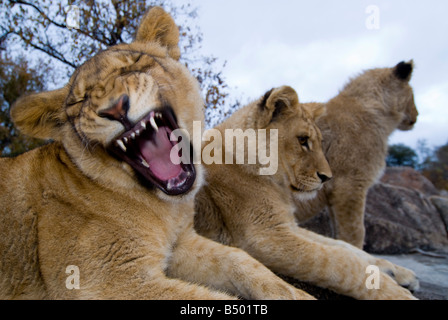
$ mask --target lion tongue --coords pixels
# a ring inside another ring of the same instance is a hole
[[[155,176],[157,178],[162,181],[167,181],[178,176],[181,172],[182,169],[180,165],[173,164],[171,160],[170,155],[173,145],[169,138],[171,131],[168,127],[159,127],[159,129],[151,140],[144,140],[139,143],[141,155],[143,159],[147,162],[151,171]]]

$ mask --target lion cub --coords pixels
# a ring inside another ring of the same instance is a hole
[[[311,201],[304,202],[297,198],[296,205],[296,215],[300,223],[304,222],[319,212],[326,206],[330,209],[330,215],[334,221],[337,238],[344,240],[359,248],[363,247],[365,234],[364,221],[364,213],[367,191],[383,173],[388,144],[388,137],[395,129],[404,130],[412,129],[417,120],[418,113],[414,101],[412,88],[409,84],[413,69],[413,61],[407,63],[403,62],[392,68],[374,69],[365,72],[347,84],[340,94],[325,104],[327,112],[317,120],[317,125],[321,129],[323,137],[323,148],[335,177],[320,190],[317,197]]]
[[[227,129],[265,129],[269,131],[278,130],[277,150],[269,149],[267,152],[278,152],[278,171],[272,175],[260,175],[259,170],[262,164],[211,164],[206,166],[207,172],[206,183],[196,196],[196,209],[195,226],[199,233],[214,240],[243,249],[274,271],[307,282],[359,299],[414,299],[410,292],[399,285],[387,273],[395,275],[395,279],[404,285],[415,288],[419,285],[414,274],[410,271],[374,257],[344,242],[324,237],[298,227],[294,215],[295,206],[292,194],[301,199],[313,198],[322,188],[324,183],[332,178],[332,173],[322,150],[322,135],[314,121],[323,115],[325,109],[323,105],[300,105],[295,90],[286,86],[269,91],[263,97],[234,113],[231,117],[215,128],[224,136]],[[370,265],[377,265],[381,270],[379,290],[371,289],[366,283],[368,274],[365,273]],[[226,149],[227,144],[223,140],[222,145],[223,154],[234,152]],[[266,153],[258,147],[258,152]]]
[[[313,298],[307,294],[287,284],[242,250],[227,247],[197,235],[193,229],[194,197],[202,182],[201,166],[170,161],[170,152],[175,147],[170,134],[179,127],[191,132],[194,120],[203,120],[202,101],[197,82],[179,61],[179,31],[171,17],[159,7],[154,7],[144,17],[133,43],[114,46],[98,54],[77,69],[67,85],[63,89],[24,96],[12,107],[11,116],[23,133],[55,142],[15,158],[1,159],[0,184],[0,299],[232,299],[231,294],[251,299]]]

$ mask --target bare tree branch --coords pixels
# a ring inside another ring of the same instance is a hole
[[[49,43],[45,44],[45,47],[42,47],[30,41],[26,41],[18,32],[10,32],[20,37],[23,41],[24,40],[27,45],[29,45],[35,49],[45,53],[50,56],[75,69],[77,68],[77,65],[69,61],[60,53],[52,47]]]
[[[116,13],[116,18],[115,23],[113,27],[113,29],[111,33],[111,45],[114,45],[118,43],[123,41],[121,37],[122,32],[125,26],[124,22],[124,18],[120,13],[120,4],[124,3],[121,1],[115,1],[113,0],[111,1]]]
[[[23,1],[17,0],[19,1],[10,0],[10,4],[11,2],[13,5],[17,4],[21,4],[27,6],[29,6],[33,8],[41,14],[41,16],[52,24],[60,28],[66,28],[66,25],[58,23],[47,16],[40,8],[33,4],[25,1]]]
[[[55,26],[60,28],[67,29],[67,27],[65,24],[61,24],[50,18],[43,12],[40,8],[33,4],[25,1],[17,0],[10,0],[10,3],[15,4],[19,4],[32,7],[33,8],[37,11],[38,11],[41,16],[51,24]],[[93,35],[81,29],[75,29],[75,32],[79,33],[95,41],[97,41],[107,46],[110,46],[109,42],[94,36],[98,33],[94,32],[93,31]]]
[[[0,36],[0,51],[4,51],[7,49],[4,47],[5,41],[6,43],[7,38],[11,32],[9,31],[4,30],[3,26],[2,29],[2,31],[5,33]]]

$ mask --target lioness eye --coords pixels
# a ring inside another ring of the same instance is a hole
[[[299,139],[298,140],[301,146],[302,145],[304,147],[309,148],[308,142],[309,138],[310,137],[302,136],[297,138]]]

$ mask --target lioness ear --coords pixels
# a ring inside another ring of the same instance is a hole
[[[288,86],[283,86],[278,88],[273,89],[267,92],[261,100],[259,105],[262,110],[268,118],[268,123],[269,123],[276,119],[281,114],[286,112],[293,106],[299,103],[298,95],[294,89]]]
[[[318,119],[326,113],[326,108],[325,104],[317,103],[305,103],[307,104],[302,104],[303,108],[310,114],[313,120],[317,120]]]
[[[137,32],[135,42],[155,42],[167,48],[170,56],[175,60],[179,60],[180,56],[180,50],[178,45],[179,41],[179,29],[170,15],[160,7],[152,7],[143,17]]]
[[[11,118],[18,129],[25,134],[36,138],[45,139],[53,139],[58,140],[60,133],[59,129],[66,120],[66,114],[62,108],[69,90],[65,87],[64,88],[52,91],[37,93],[26,95],[18,99],[12,106],[10,112]]]
[[[393,72],[396,77],[401,80],[406,81],[410,81],[412,75],[413,67],[413,60],[409,61],[411,62],[401,62],[394,68]]]

